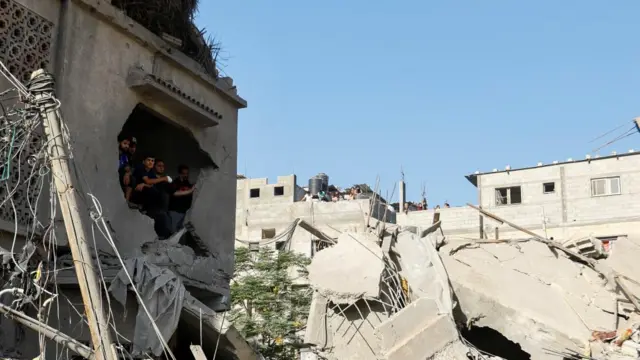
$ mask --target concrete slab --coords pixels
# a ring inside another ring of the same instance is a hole
[[[433,322],[415,334],[405,342],[397,346],[382,356],[384,360],[421,360],[431,358],[450,344],[458,341],[459,337],[458,332],[452,318],[447,315],[439,315]]]
[[[376,237],[370,234],[345,232],[338,239],[336,245],[318,252],[309,267],[309,279],[312,287],[335,304],[351,304],[362,298],[378,298],[380,293],[381,275],[385,266],[382,260],[383,254]]]
[[[467,319],[477,318],[476,326],[487,326],[499,332],[512,341],[518,343],[535,359],[553,359],[554,357],[544,353],[543,348],[569,348],[578,351],[590,337],[590,329],[611,330],[614,325],[613,307],[615,295],[605,288],[602,281],[594,271],[572,261],[561,254],[556,259],[544,244],[533,241],[516,245],[502,244],[481,245],[475,248],[466,248],[448,256],[450,248],[458,247],[459,243],[448,244],[440,251],[462,311]]]
[[[399,346],[407,341],[435,320],[438,315],[438,307],[435,301],[425,298],[421,298],[401,310],[385,322],[375,329],[375,334],[380,341],[381,351],[384,353],[392,351],[395,347]]]

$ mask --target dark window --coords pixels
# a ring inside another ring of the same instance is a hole
[[[544,183],[543,186],[543,193],[545,194],[554,193],[555,191],[555,183],[553,182],[549,182],[551,183]]]
[[[283,196],[284,194],[284,186],[276,186],[278,187],[274,187],[274,196]]]
[[[286,250],[286,246],[287,242],[285,241],[278,241],[280,242],[276,242],[276,250],[281,251],[282,251]]]
[[[276,233],[275,229],[262,229],[262,239],[271,239],[275,238],[276,234]]]
[[[258,188],[254,189],[251,189],[250,192],[250,198],[259,198],[260,196],[260,189]]]
[[[503,205],[520,204],[522,201],[521,186],[514,186],[516,187],[496,188],[495,191],[496,201],[496,205]]]

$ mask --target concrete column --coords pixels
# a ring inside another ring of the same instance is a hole
[[[406,185],[404,181],[400,179],[399,184],[399,212],[403,212],[404,211],[404,207],[406,200],[406,191],[405,187]]]

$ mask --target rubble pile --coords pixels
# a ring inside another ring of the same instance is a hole
[[[640,318],[637,306],[640,284],[633,279],[640,274],[640,246],[624,236],[616,241],[616,250],[603,259],[599,250],[595,257],[592,249],[574,252],[539,236],[515,240],[477,240],[445,238],[439,222],[428,228],[404,227],[379,222],[367,233],[344,232],[338,238],[335,245],[316,254],[309,268],[309,280],[315,292],[304,339],[312,350],[304,354],[303,359],[386,359],[390,360],[459,359],[640,359]]]

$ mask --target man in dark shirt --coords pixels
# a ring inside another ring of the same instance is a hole
[[[179,231],[183,226],[185,216],[190,207],[191,207],[194,187],[189,181],[189,168],[185,165],[180,165],[178,169],[178,177],[172,184],[173,193],[169,205],[169,214],[171,219],[172,229],[173,233]]]
[[[134,177],[137,185],[136,186],[134,194],[137,203],[141,204],[147,215],[154,219],[154,227],[159,238],[164,239],[168,238],[171,234],[170,229],[170,220],[166,209],[162,209],[162,195],[156,184],[170,183],[170,178],[166,176],[158,177],[154,169],[155,161],[155,157],[150,155],[145,157],[142,166],[138,167],[134,173]]]

